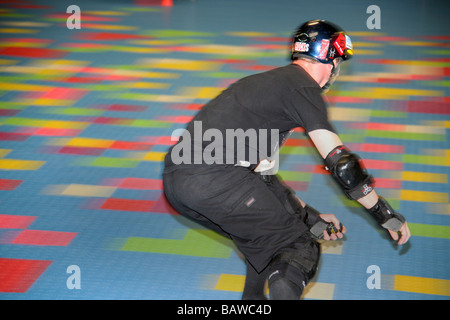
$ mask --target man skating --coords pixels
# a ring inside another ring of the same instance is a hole
[[[337,25],[321,20],[311,20],[299,27],[292,41],[292,64],[244,78],[233,84],[205,106],[190,123],[177,144],[171,148],[166,156],[163,178],[165,194],[173,207],[183,215],[233,240],[246,259],[247,271],[243,299],[264,299],[264,282],[268,280],[270,299],[299,299],[305,286],[315,274],[320,256],[320,246],[316,239],[335,240],[342,237],[346,230],[335,216],[322,214],[298,198],[295,193],[281,182],[275,174],[278,165],[277,152],[294,128],[301,127],[312,141],[330,173],[349,198],[359,202],[400,245],[408,241],[410,232],[404,217],[392,209],[385,199],[378,196],[372,184],[372,178],[360,164],[359,157],[346,148],[328,119],[326,105],[322,97],[323,90],[330,86],[338,74],[341,63],[354,55],[350,37]]]

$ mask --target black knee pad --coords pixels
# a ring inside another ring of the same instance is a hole
[[[285,278],[291,281],[301,288],[303,288],[316,273],[320,257],[320,244],[310,236],[308,232],[299,238],[289,246],[279,251],[269,265],[271,271],[269,277],[269,284],[274,281],[280,278]]]
[[[300,299],[304,287],[300,287],[288,279],[286,278],[278,278],[272,281],[269,285],[269,295],[271,300],[296,300]]]

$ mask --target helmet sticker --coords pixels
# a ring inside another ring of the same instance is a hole
[[[326,39],[322,39],[320,51],[318,57],[320,59],[324,59],[326,58],[329,46],[329,43],[330,41]]]
[[[301,33],[301,34],[297,36],[299,41],[304,42],[308,42],[308,41],[310,37],[309,38],[308,34],[304,33]]]
[[[309,50],[309,44],[308,44],[304,42],[296,42],[294,45],[294,51],[297,52],[308,52]]]
[[[340,56],[342,56],[344,52],[344,48],[346,47],[346,39],[342,33],[340,33],[336,39],[333,44],[336,49],[337,49]]]
[[[334,48],[331,48],[329,51],[329,56],[331,59],[334,58],[336,51]]]

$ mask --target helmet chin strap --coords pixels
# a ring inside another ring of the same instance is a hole
[[[332,70],[331,70],[329,78],[327,82],[323,87],[322,85],[322,90],[324,91],[328,90],[332,83],[332,79],[336,74],[336,68],[334,62],[332,62]]]

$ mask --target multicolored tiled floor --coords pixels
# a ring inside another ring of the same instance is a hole
[[[230,242],[177,215],[166,203],[161,188],[162,159],[170,144],[173,130],[184,127],[201,106],[234,81],[244,76],[287,64],[287,41],[293,29],[305,20],[320,18],[332,20],[350,31],[355,47],[355,58],[342,71],[339,81],[328,94],[331,116],[345,143],[365,159],[365,164],[376,178],[378,191],[407,217],[413,235],[408,245],[398,248],[378,229],[361,208],[343,198],[341,192],[325,173],[313,148],[301,132],[296,132],[283,150],[280,175],[309,203],[323,212],[335,213],[348,228],[345,240],[324,244],[320,272],[304,295],[304,299],[448,299],[450,295],[450,215],[448,176],[450,172],[450,101],[449,88],[450,66],[449,3],[444,1],[377,1],[381,14],[381,29],[368,29],[368,1],[305,1],[173,0],[173,6],[159,6],[157,1],[48,1],[11,0],[0,3],[0,299],[241,299],[245,269],[241,256]],[[66,8],[73,3],[81,8],[81,29],[68,29]]]

